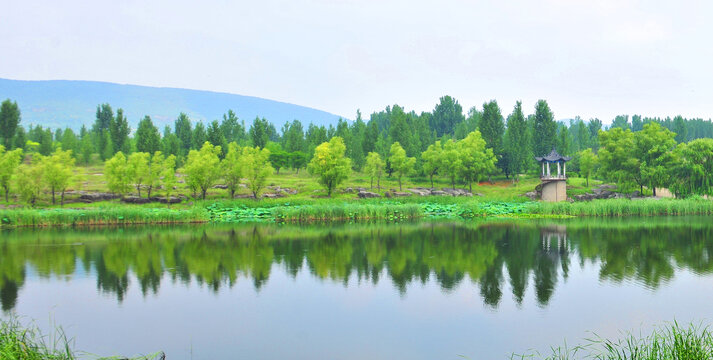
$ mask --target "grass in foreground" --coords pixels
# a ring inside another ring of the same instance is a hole
[[[73,360],[77,358],[77,353],[72,349],[71,342],[61,329],[56,330],[55,335],[51,337],[45,336],[36,328],[27,328],[22,326],[18,320],[14,319],[5,321],[0,320],[0,359],[5,360]],[[157,353],[133,358],[133,360],[140,360],[165,359],[165,355],[162,351]],[[107,357],[89,356],[99,360],[130,359],[125,357]]]
[[[713,359],[713,334],[708,327],[703,327],[692,324],[685,328],[676,322],[657,328],[648,336],[638,335],[631,333],[626,333],[622,339],[613,340],[600,338],[596,336],[592,339],[585,340],[585,344],[570,348],[566,346],[552,348],[549,355],[532,354],[526,355],[512,355],[510,359],[535,359],[558,360],[582,359],[621,360],[662,360],[666,359],[677,360],[702,360]]]

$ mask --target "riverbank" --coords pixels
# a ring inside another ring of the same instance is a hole
[[[487,217],[530,218],[603,217],[640,216],[713,215],[713,201],[698,198],[681,200],[673,199],[610,199],[585,202],[572,202],[548,203],[532,201],[496,201],[470,197],[410,197],[395,199],[297,199],[293,202],[286,199],[265,199],[258,201],[247,199],[216,201],[200,201],[172,206],[148,204],[136,205],[113,202],[104,202],[81,208],[17,208],[0,210],[1,227],[91,226],[98,225],[202,223],[208,222],[223,223],[256,221],[279,222],[362,221],[399,221],[435,218],[467,219]]]

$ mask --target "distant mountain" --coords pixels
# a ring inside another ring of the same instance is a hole
[[[105,82],[52,80],[48,81],[29,81],[0,79],[0,101],[9,98],[17,102],[21,110],[22,119],[21,123],[25,126],[32,124],[55,128],[62,127],[80,128],[83,123],[89,127],[94,122],[97,104],[109,103],[115,111],[119,108],[123,109],[132,128],[135,129],[140,119],[148,114],[161,131],[166,124],[172,124],[180,112],[186,112],[193,121],[199,120],[207,123],[213,120],[221,120],[224,113],[231,108],[248,127],[256,116],[264,117],[279,129],[285,122],[299,119],[305,126],[311,122],[318,125],[336,124],[340,116],[311,108],[255,97],[215,92],[173,88],[165,88],[118,84]]]

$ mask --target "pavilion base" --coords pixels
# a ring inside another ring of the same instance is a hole
[[[566,187],[566,179],[553,179],[549,180],[543,180],[541,194],[541,200],[548,202],[554,202],[565,201],[567,200]]]

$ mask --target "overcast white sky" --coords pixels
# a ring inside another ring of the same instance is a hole
[[[0,15],[0,77],[27,80],[56,79],[87,80],[208,90],[250,95],[308,106],[353,118],[357,108],[367,114],[395,103],[418,112],[432,110],[441,95],[453,95],[466,109],[496,98],[506,116],[519,98],[529,114],[538,98],[548,99],[557,119],[579,116],[610,122],[616,114],[677,115],[713,118],[713,1],[550,0],[546,1],[354,1],[348,0],[174,1],[4,1]]]

